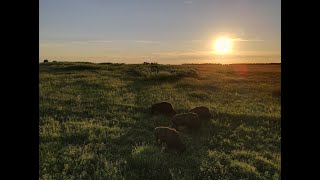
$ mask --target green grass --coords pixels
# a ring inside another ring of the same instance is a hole
[[[280,179],[280,145],[281,139],[280,114],[281,110],[280,65],[156,65],[143,65],[77,63],[57,62],[55,63],[40,63],[40,169],[39,174],[41,179],[195,179]],[[195,106],[206,106],[216,115],[214,119],[203,126],[199,132],[189,132],[183,128],[180,132],[183,141],[187,146],[187,150],[184,154],[178,155],[170,150],[158,148],[154,141],[153,129],[158,126],[171,126],[170,118],[163,116],[151,116],[149,109],[152,104],[159,101],[170,101],[178,112],[184,112]]]

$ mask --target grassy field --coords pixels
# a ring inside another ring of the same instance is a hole
[[[40,167],[39,171],[40,179],[194,179],[280,179],[280,161],[281,157],[280,148],[281,92],[280,88],[281,70],[280,65],[151,65],[143,64],[137,65],[117,64],[69,63],[40,63],[40,123]],[[158,148],[155,144],[153,129],[158,126],[171,126],[170,118],[163,116],[151,116],[149,109],[152,104],[161,101],[169,101],[180,114],[195,106],[207,106],[215,116],[213,120],[202,126],[200,131],[191,133],[184,129],[179,130],[183,140],[187,147],[187,151],[183,154],[179,155],[172,151]]]

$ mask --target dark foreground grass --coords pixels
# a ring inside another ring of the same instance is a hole
[[[41,179],[198,179],[280,179],[280,129],[281,94],[280,85],[280,65],[186,65],[174,66],[142,64],[138,65],[78,63],[57,63],[40,63],[40,169],[39,174]],[[199,132],[189,132],[185,129],[180,130],[183,142],[187,144],[187,150],[184,154],[178,155],[171,151],[155,147],[153,129],[158,126],[171,126],[170,119],[164,116],[150,116],[149,107],[154,103],[159,101],[170,101],[178,112],[184,112],[193,107],[203,105],[208,107],[216,115],[214,119],[203,126]]]

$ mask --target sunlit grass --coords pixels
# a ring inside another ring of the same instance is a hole
[[[176,66],[152,65],[96,64],[88,63],[48,63],[40,65],[40,146],[40,170],[39,174],[41,179],[166,179],[279,179],[280,173],[280,115],[281,109],[280,66],[274,65],[245,65],[246,73],[237,72],[238,67],[217,65],[186,65]],[[190,133],[185,129],[181,129],[181,136],[187,147],[187,151],[183,155],[178,155],[174,152],[158,148],[154,143],[153,129],[157,126],[171,126],[170,118],[163,116],[150,116],[149,107],[156,101],[170,101],[178,112],[185,112],[192,107],[203,105],[208,107],[212,113],[216,113],[215,119],[202,127],[200,132]],[[156,67],[158,72],[152,71]]]

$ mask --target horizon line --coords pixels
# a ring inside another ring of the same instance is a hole
[[[154,62],[148,62],[146,63],[153,64],[151,63],[162,65],[270,65],[281,64],[281,62],[256,62],[249,63],[251,62],[245,63],[190,63],[172,64],[165,64]],[[98,62],[80,61],[57,61],[55,62],[51,61],[46,63],[78,63],[95,64],[117,64],[134,65],[143,64],[147,61],[140,63],[125,63],[117,62],[119,63],[113,62]],[[39,64],[44,64],[43,60],[41,63],[39,60]]]

